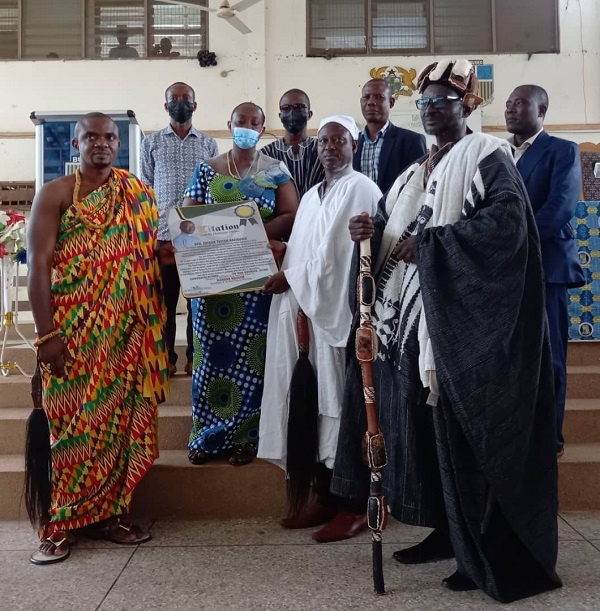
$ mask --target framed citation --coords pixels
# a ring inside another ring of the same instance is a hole
[[[168,221],[172,242],[175,249],[175,257],[183,294],[188,298],[200,297],[218,294],[258,290],[277,269],[273,255],[268,246],[268,239],[256,203],[252,200],[232,203],[205,205],[175,208],[170,211]]]

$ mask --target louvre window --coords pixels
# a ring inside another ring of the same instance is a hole
[[[82,42],[81,27],[83,11],[82,3],[78,0],[29,0],[23,3],[21,28],[22,50],[22,57],[26,59],[44,58],[49,55],[67,59],[82,58]]]
[[[87,47],[86,56],[92,58],[103,58],[119,59],[146,57],[146,21],[145,2],[141,0],[120,1],[116,0],[91,0],[88,4],[87,25],[86,29]]]
[[[435,0],[307,0],[308,56],[392,54],[400,55],[417,54],[466,54],[559,52],[558,19],[558,0]]]
[[[198,51],[208,48],[208,13],[196,7],[208,5],[208,0],[185,0],[187,2],[144,0],[30,0],[0,0],[0,58],[43,59],[47,58],[74,59],[123,59],[152,57],[160,58],[195,57]]]
[[[0,59],[10,59],[18,57],[19,49],[19,15],[18,0],[0,0]]]
[[[207,49],[206,32],[207,13],[187,6],[172,4],[167,4],[163,2],[151,2],[152,18],[150,22],[151,51],[154,51],[153,55],[160,55],[160,41],[164,38],[169,38],[172,43],[172,52],[185,57],[195,57],[199,49]],[[208,5],[204,1],[202,5]]]

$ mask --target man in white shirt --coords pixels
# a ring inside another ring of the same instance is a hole
[[[196,228],[194,223],[188,219],[180,223],[180,234],[173,239],[173,245],[176,250],[179,250],[193,247],[201,244],[200,238],[195,233]]]

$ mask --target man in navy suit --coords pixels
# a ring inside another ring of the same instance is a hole
[[[354,169],[364,174],[373,180],[385,195],[397,177],[406,167],[426,153],[425,137],[413,131],[397,127],[389,121],[389,113],[395,102],[388,84],[384,79],[372,79],[365,84],[362,90],[361,110],[367,125],[359,137],[357,149],[354,155],[353,164]]]
[[[548,95],[544,89],[535,85],[522,85],[513,91],[506,103],[505,117],[507,129],[512,135],[509,140],[513,148],[517,167],[525,183],[535,216],[539,233],[546,286],[546,309],[549,326],[555,384],[557,427],[557,454],[562,456],[564,443],[562,428],[564,416],[567,378],[566,369],[569,318],[567,289],[585,284],[583,271],[580,265],[573,230],[570,224],[581,191],[581,171],[578,147],[575,143],[551,136],[543,130],[543,123],[548,107]]]

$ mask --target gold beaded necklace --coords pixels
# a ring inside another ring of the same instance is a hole
[[[228,171],[230,176],[235,177],[241,180],[243,178],[249,175],[254,165],[260,154],[260,152],[256,151],[254,156],[250,165],[242,177],[239,171],[233,155],[231,151],[227,151],[226,155]],[[233,172],[231,166],[232,161],[235,171],[235,175]]]
[[[117,186],[117,181],[112,170],[109,180],[108,192],[104,197],[101,207],[108,208],[105,221],[101,223],[94,223],[87,217],[85,212],[80,205],[79,195],[81,184],[81,174],[79,169],[76,169],[75,184],[73,194],[73,204],[77,212],[77,215],[81,221],[88,229],[95,230],[102,230],[107,228],[113,221],[115,214],[115,205],[118,187]]]

